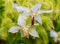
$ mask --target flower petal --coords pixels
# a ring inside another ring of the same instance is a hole
[[[42,25],[42,18],[40,16],[36,16],[35,19],[36,21]]]
[[[25,12],[22,14],[24,17],[29,17],[31,15],[29,13]]]
[[[14,26],[10,28],[9,31],[9,32],[14,33],[19,32],[17,31],[21,28],[17,26]]]
[[[24,11],[25,12],[30,12],[30,10],[29,9],[25,7],[20,6],[16,8],[18,12]]]
[[[53,10],[49,10],[45,11],[44,10],[40,10],[39,9],[38,14],[46,13],[50,13],[54,11]]]
[[[29,34],[34,37],[38,37],[39,38],[38,32],[35,30],[33,29],[29,31]]]
[[[50,36],[55,38],[58,37],[57,31],[56,33],[54,30],[51,30],[50,32]]]
[[[31,7],[32,12],[36,12],[40,7],[41,9],[41,4],[36,4],[32,9]]]
[[[24,15],[20,15],[18,18],[18,25],[24,27],[26,24],[26,22],[23,16]]]
[[[21,11],[26,12],[30,12],[30,9],[22,6],[18,6],[17,4],[13,4],[13,8],[17,9],[18,12],[23,12]]]

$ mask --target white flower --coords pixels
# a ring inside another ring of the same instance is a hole
[[[41,9],[41,4],[36,4],[35,6],[30,9],[31,8],[22,7],[24,6],[17,6],[19,5],[16,6],[15,4],[14,8],[16,8],[18,12],[22,12],[23,11],[24,16],[34,16],[36,21],[41,24],[42,24],[42,18],[38,15],[44,13],[49,13],[53,11],[54,10],[49,10],[45,11],[43,10],[39,10],[40,7]],[[14,4],[13,3],[13,5],[14,5]]]
[[[36,4],[33,8],[30,9],[22,6],[18,6],[17,4],[13,4],[13,8],[17,9],[18,12],[22,12],[23,10],[23,14],[18,17],[18,25],[20,26],[14,26],[9,29],[9,32],[14,33],[19,32],[17,31],[22,30],[25,37],[26,35],[28,38],[28,34],[30,34],[30,35],[35,37],[39,37],[39,36],[36,30],[33,29],[29,30],[30,28],[29,27],[31,26],[27,26],[26,23],[25,18],[26,20],[27,16],[34,16],[35,18],[34,19],[41,24],[42,24],[42,20],[40,16],[39,15],[39,14],[44,13],[48,13],[52,12],[52,10],[44,11],[38,9],[42,7],[41,6],[40,4]]]
[[[50,30],[50,37],[57,38],[58,36],[57,32],[53,31],[55,30]]]
[[[28,27],[24,27],[14,26],[10,28],[9,31],[9,32],[13,33],[17,33],[20,29],[21,35],[21,37],[27,37],[27,39],[29,34],[34,37],[38,37],[39,39],[39,36],[36,30],[32,29],[28,30],[30,29]]]
[[[29,26],[26,26],[26,23],[24,19],[26,19],[25,16],[24,16],[25,14],[24,13],[18,17],[18,24],[19,26],[23,27],[24,36],[27,36],[29,32],[30,35],[34,37],[39,37],[39,35],[38,35],[37,31],[33,29],[30,30],[30,28],[29,29],[30,25]],[[23,37],[23,35],[22,36]],[[28,15],[27,15],[28,16]],[[29,30],[30,30],[30,31]]]
[[[39,37],[39,36],[36,30],[31,29],[30,31],[30,25],[26,25],[25,18],[24,16],[20,15],[18,18],[18,25],[20,26],[14,26],[9,29],[9,32],[14,33],[18,32],[20,29],[21,35],[21,37],[27,37],[27,39],[29,34],[34,37]]]

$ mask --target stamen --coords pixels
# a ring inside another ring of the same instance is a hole
[[[31,25],[34,25],[34,17],[33,15]]]
[[[23,30],[24,36],[25,38],[29,38],[28,33],[28,28],[25,27]]]

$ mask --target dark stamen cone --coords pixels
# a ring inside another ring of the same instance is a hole
[[[32,17],[32,20],[31,25],[34,25],[34,17]]]

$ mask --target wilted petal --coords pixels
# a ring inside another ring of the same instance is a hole
[[[36,21],[42,25],[42,18],[40,16],[36,16],[35,19]]]
[[[29,34],[34,37],[39,37],[38,32],[35,30],[33,29],[29,31]]]
[[[26,22],[23,16],[24,15],[20,15],[18,18],[18,25],[22,26],[23,28],[26,24]]]
[[[17,31],[21,28],[17,26],[14,26],[10,28],[9,31],[9,32],[14,33],[19,32]]]
[[[50,36],[55,38],[58,37],[57,31],[56,33],[54,30],[51,30],[50,32]]]
[[[34,12],[36,12],[40,7],[41,9],[41,4],[37,4],[32,8],[30,9]]]
[[[40,10],[39,9],[38,14],[46,13],[50,13],[54,11],[53,10],[49,10],[45,11],[44,10]]]

